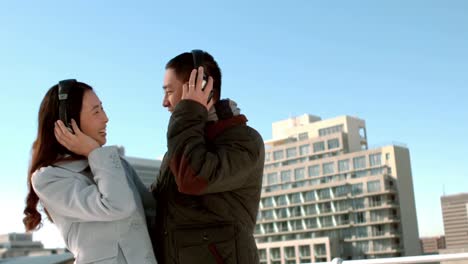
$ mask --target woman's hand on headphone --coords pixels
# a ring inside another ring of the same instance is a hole
[[[100,147],[97,141],[82,132],[79,128],[75,121],[72,118],[71,123],[74,134],[69,130],[61,120],[56,121],[54,131],[55,136],[58,142],[73,153],[83,156],[88,157],[89,153],[95,149]]]

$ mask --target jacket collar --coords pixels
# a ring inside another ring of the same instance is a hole
[[[206,135],[209,140],[213,140],[214,139],[220,134],[229,128],[240,125],[244,125],[248,122],[247,118],[243,115],[237,115],[228,119],[222,120],[220,120],[216,122],[211,122],[207,123],[206,130]]]
[[[208,112],[208,121],[213,121],[215,122],[219,120],[224,120],[240,115],[240,108],[238,108],[237,103],[231,99],[227,98],[228,99],[223,99],[218,101],[212,106]]]
[[[80,160],[64,161],[60,161],[54,164],[54,166],[58,167],[74,172],[78,173],[84,171],[89,165],[88,160],[84,159]]]

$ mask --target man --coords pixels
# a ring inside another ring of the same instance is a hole
[[[165,93],[162,105],[172,112],[167,133],[167,152],[162,162],[159,177],[152,187],[152,191],[158,203],[153,237],[158,263],[196,264],[201,263],[259,263],[258,255],[253,233],[257,217],[261,188],[264,160],[264,142],[257,131],[246,125],[247,119],[240,111],[235,102],[228,99],[220,100],[221,90],[221,71],[213,57],[205,51],[195,50],[190,53],[183,53],[167,62],[163,88]]]

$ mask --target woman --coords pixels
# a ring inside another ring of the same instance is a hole
[[[103,146],[106,142],[106,126],[108,119],[99,99],[89,85],[73,80],[65,80],[49,89],[42,101],[39,112],[38,134],[32,149],[32,158],[28,176],[29,193],[26,200],[25,217],[23,221],[27,231],[34,231],[40,227],[41,215],[36,208],[39,200],[50,220],[59,228],[67,248],[75,255],[75,263],[152,264],[156,263],[146,225],[144,207],[154,207],[155,203],[150,193],[141,182],[132,167],[120,157],[117,146]],[[61,120],[71,120],[71,129]]]

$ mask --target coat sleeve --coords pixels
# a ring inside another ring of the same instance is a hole
[[[76,173],[57,167],[48,167],[38,170],[33,176],[33,187],[45,208],[66,217],[72,218],[76,221],[112,221],[126,218],[133,214],[136,210],[136,203],[116,147],[103,147],[92,151],[88,157],[89,165],[94,176],[94,180],[97,184],[89,184],[84,180],[79,177],[86,177],[80,173]]]
[[[201,104],[188,100],[182,100],[177,106],[171,117],[168,130],[168,153],[170,160],[170,168],[175,178],[179,191],[183,193],[195,195],[231,191],[244,187],[250,181],[258,181],[262,173],[253,174],[254,170],[259,170],[260,165],[263,169],[264,149],[263,140],[257,131],[245,125],[240,125],[223,132],[222,136],[211,142],[207,142],[205,134],[205,127],[207,119],[207,111]]]

